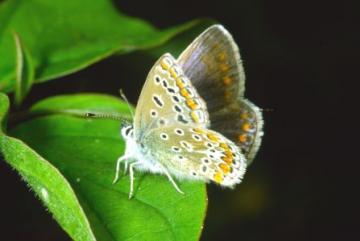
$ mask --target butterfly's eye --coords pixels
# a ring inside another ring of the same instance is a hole
[[[133,128],[128,128],[125,130],[125,134],[128,136],[130,133],[132,129]]]
[[[128,125],[123,127],[122,126],[121,132],[123,137],[126,138],[130,137],[132,135],[133,127],[132,125]]]

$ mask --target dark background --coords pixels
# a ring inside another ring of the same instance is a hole
[[[355,235],[359,236],[358,202],[355,198],[358,191],[357,182],[358,171],[356,164],[360,159],[356,153],[358,140],[356,130],[358,126],[355,120],[358,111],[356,97],[356,84],[359,80],[358,67],[359,25],[355,18],[360,8],[353,3],[322,1],[267,1],[263,0],[207,1],[184,0],[180,1],[119,1],[115,4],[126,14],[142,18],[161,28],[170,26],[201,17],[208,17],[218,20],[232,33],[240,48],[247,77],[246,96],[260,107],[272,110],[264,112],[265,132],[263,144],[254,162],[248,170],[243,183],[233,191],[224,190],[209,184],[209,207],[202,240],[242,240],[246,241],[259,240],[356,240]],[[147,73],[156,58],[141,52],[132,54],[108,59],[63,79],[36,86],[28,99],[28,103],[53,94],[92,91],[117,95],[120,86],[128,96],[132,103],[136,101]],[[5,240],[69,240],[64,233],[15,173],[4,162],[0,162],[0,188],[5,195],[0,199],[1,209],[1,237]],[[144,65],[143,69],[133,65]]]

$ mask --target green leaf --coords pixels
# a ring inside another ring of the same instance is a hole
[[[0,136],[2,136],[6,129],[7,120],[7,116],[9,108],[9,104],[10,105],[8,97],[4,94],[0,92]]]
[[[21,40],[19,35],[15,32],[13,32],[13,36],[15,44],[16,50],[16,70],[15,93],[15,102],[18,106],[20,104],[30,90],[34,80],[34,71],[32,62],[31,57],[24,44]]]
[[[47,208],[52,214],[66,232],[75,240],[87,241],[96,240],[82,207],[81,207],[73,190],[68,182],[56,168],[22,141],[5,135],[4,133],[0,133],[0,152],[2,156],[21,176],[24,180],[42,201]],[[4,124],[9,105],[8,97],[0,92],[0,118],[1,124]]]
[[[14,90],[15,85],[16,52],[11,32],[15,31],[20,35],[27,48],[31,53],[33,66],[35,70],[35,84],[72,73],[88,66],[115,53],[125,53],[140,49],[145,49],[160,45],[176,35],[202,22],[198,20],[190,22],[164,30],[158,30],[146,22],[137,18],[129,17],[119,12],[109,0],[93,0],[90,5],[87,0],[65,0],[59,1],[37,0],[7,0],[0,3],[0,91],[8,92]]]
[[[146,53],[151,55],[152,56],[156,59],[160,56],[164,54],[164,52],[168,52],[170,53],[176,58],[185,50],[187,46],[206,29],[210,26],[214,24],[219,23],[218,22],[212,19],[202,19],[199,23],[193,26],[192,28],[185,30],[178,34],[173,38],[159,46],[146,50]]]
[[[124,143],[120,136],[120,121],[81,118],[60,114],[53,114],[33,118],[15,127],[10,133],[16,137],[23,140],[60,170],[73,187],[97,240],[105,241],[118,240],[198,240],[202,227],[207,206],[205,184],[183,181],[179,183],[180,188],[184,191],[185,195],[179,194],[165,176],[135,173],[135,191],[133,199],[128,200],[129,184],[129,175],[122,175],[118,183],[112,184],[115,172],[115,165],[117,158],[124,152]],[[128,114],[128,107],[116,98],[102,95],[84,94],[80,95],[68,95],[49,98],[35,105],[31,111],[71,109],[90,111],[104,111]]]

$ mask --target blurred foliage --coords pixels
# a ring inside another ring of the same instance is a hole
[[[127,16],[117,11],[109,0],[93,0],[90,5],[86,0],[77,1],[15,0],[9,0],[1,3],[0,8],[0,55],[3,59],[0,63],[0,91],[7,92],[13,91],[15,87],[16,74],[15,70],[18,62],[16,55],[16,42],[13,35],[14,31],[21,40],[22,49],[27,49],[27,59],[33,69],[35,83],[46,81],[75,72],[115,53],[127,53],[131,51],[158,46],[164,43],[176,35],[201,23],[197,20],[164,30],[159,30],[143,20]]]

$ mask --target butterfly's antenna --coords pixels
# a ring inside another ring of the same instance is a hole
[[[123,123],[130,123],[130,120],[127,118],[121,115],[114,113],[107,113],[91,112],[87,112],[86,114],[85,112],[85,117],[90,118],[108,119],[121,121]]]
[[[131,106],[130,103],[124,93],[122,89],[120,89],[119,92],[121,97],[127,104],[127,105],[132,117],[133,120],[134,118],[134,113],[130,106]]]
[[[267,112],[274,112],[274,109],[272,108],[265,108],[263,109],[262,110],[262,111]]]
[[[95,112],[97,113],[91,112],[87,112],[86,114],[85,112],[85,117],[92,118],[107,119],[118,120],[122,121],[126,120],[126,119],[122,117],[115,114],[109,113],[101,113]]]

